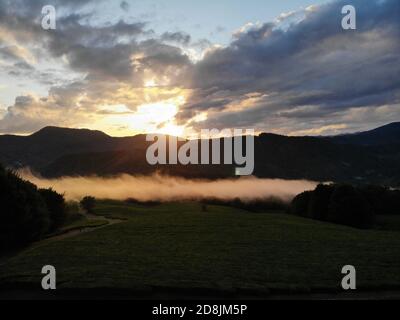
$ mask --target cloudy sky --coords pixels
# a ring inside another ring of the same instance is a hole
[[[117,137],[145,132],[159,132],[180,135],[189,134],[203,128],[253,128],[257,131],[296,135],[326,135],[363,130],[400,120],[400,0],[348,0],[344,1],[302,0],[273,1],[261,0],[127,0],[123,1],[79,0],[0,0],[0,133],[28,134],[48,125],[68,127],[99,129]],[[343,30],[341,25],[343,5],[351,4],[357,9],[357,30]],[[41,8],[52,4],[57,10],[56,30],[44,30],[41,26]]]

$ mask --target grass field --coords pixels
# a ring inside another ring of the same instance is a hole
[[[207,206],[207,211],[203,212],[200,203],[174,203],[151,206],[145,206],[114,201],[100,201],[96,213],[109,219],[120,219],[119,223],[101,227],[90,232],[59,240],[48,240],[38,243],[0,265],[0,284],[3,288],[17,286],[21,288],[40,288],[42,266],[50,264],[56,267],[58,289],[79,289],[102,288],[127,289],[139,292],[162,290],[177,290],[232,293],[267,294],[271,292],[309,292],[315,290],[338,290],[342,279],[341,268],[348,264],[356,266],[358,288],[375,290],[400,288],[400,232],[384,230],[364,231],[277,213],[252,213],[231,208],[218,206]]]

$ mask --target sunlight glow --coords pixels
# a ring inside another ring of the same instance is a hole
[[[156,80],[154,79],[148,79],[150,80],[146,80],[144,86],[147,88],[156,87],[157,85]]]
[[[135,126],[138,123],[142,123],[146,125],[146,132],[162,133],[170,135],[179,136],[183,134],[184,130],[184,126],[178,126],[175,122],[175,117],[179,110],[179,106],[184,103],[184,99],[182,97],[178,97],[178,98],[156,103],[146,104],[139,107],[137,113],[133,116],[136,118],[134,122]]]

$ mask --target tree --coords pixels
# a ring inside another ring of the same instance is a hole
[[[374,213],[373,208],[362,193],[355,188],[349,185],[340,185],[335,187],[334,191],[332,194],[329,205],[329,221],[354,227],[361,228],[369,228],[373,226],[374,220]]]
[[[397,198],[397,194],[393,191],[378,187],[374,188],[356,188],[350,185],[343,185],[339,184],[333,185],[325,185],[319,184],[314,191],[304,192],[295,197],[290,205],[289,213],[318,220],[331,222],[339,224],[346,225],[358,228],[370,228],[374,226],[375,208],[373,204],[383,200],[383,199],[392,195]],[[397,207],[395,200],[388,206],[392,206],[392,209]],[[390,207],[385,209],[390,211]],[[390,203],[389,200],[384,202]]]
[[[65,200],[63,195],[59,194],[51,189],[40,189],[39,191],[45,202],[50,216],[50,224],[49,231],[54,232],[64,224],[66,217],[66,205]]]
[[[312,191],[306,191],[296,196],[292,201],[289,208],[289,213],[295,215],[305,217],[307,217],[308,213],[308,209],[311,197],[313,193]]]
[[[313,192],[312,192],[308,208],[308,217],[318,220],[325,221],[329,221],[329,218],[327,216],[328,212],[328,208],[331,196],[335,186],[329,185],[319,184]]]
[[[0,213],[0,252],[18,247],[23,246],[33,241],[38,240],[44,236],[48,231],[50,224],[49,212],[45,202],[38,191],[36,186],[29,182],[22,179],[12,171],[6,170],[0,166],[0,204],[1,208]]]
[[[81,207],[88,213],[93,213],[95,207],[96,201],[96,199],[95,198],[90,196],[85,196],[80,202]]]

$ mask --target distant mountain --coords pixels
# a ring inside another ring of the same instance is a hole
[[[400,144],[400,122],[396,122],[375,129],[370,131],[363,132],[351,134],[340,135],[332,137],[324,138],[330,141],[337,143],[346,144],[354,144],[367,146],[388,145],[396,144]]]
[[[307,179],[319,181],[325,181],[398,185],[400,181],[400,168],[398,164],[400,160],[400,145],[389,146],[368,146],[345,144],[341,144],[314,137],[291,137],[263,134],[256,139],[255,158],[256,167],[255,174],[260,177],[294,179]]]
[[[123,150],[133,150],[141,145],[139,144],[144,140],[144,136],[138,136],[122,138],[111,137],[100,131],[95,131],[84,129],[73,129],[53,127],[47,127],[29,136],[22,136],[4,135],[0,136],[0,162],[7,166],[16,167],[20,167],[29,166],[39,171],[43,168],[62,156],[74,154],[93,152],[99,152]]]
[[[392,186],[400,186],[400,123],[395,123],[370,131],[332,137],[290,137],[271,134],[262,134],[255,138],[255,175],[262,178],[307,179],[321,181],[385,184]],[[146,149],[150,144],[143,135],[121,138],[111,137],[99,131],[47,127],[27,137],[7,135],[0,136],[0,162],[10,167],[19,167],[28,166],[48,177],[56,177],[68,175],[112,175],[121,173],[138,174],[148,174],[158,172],[174,175],[195,178],[220,178],[233,177],[235,172],[234,165],[209,165],[205,166],[189,165],[150,166],[145,159]]]

